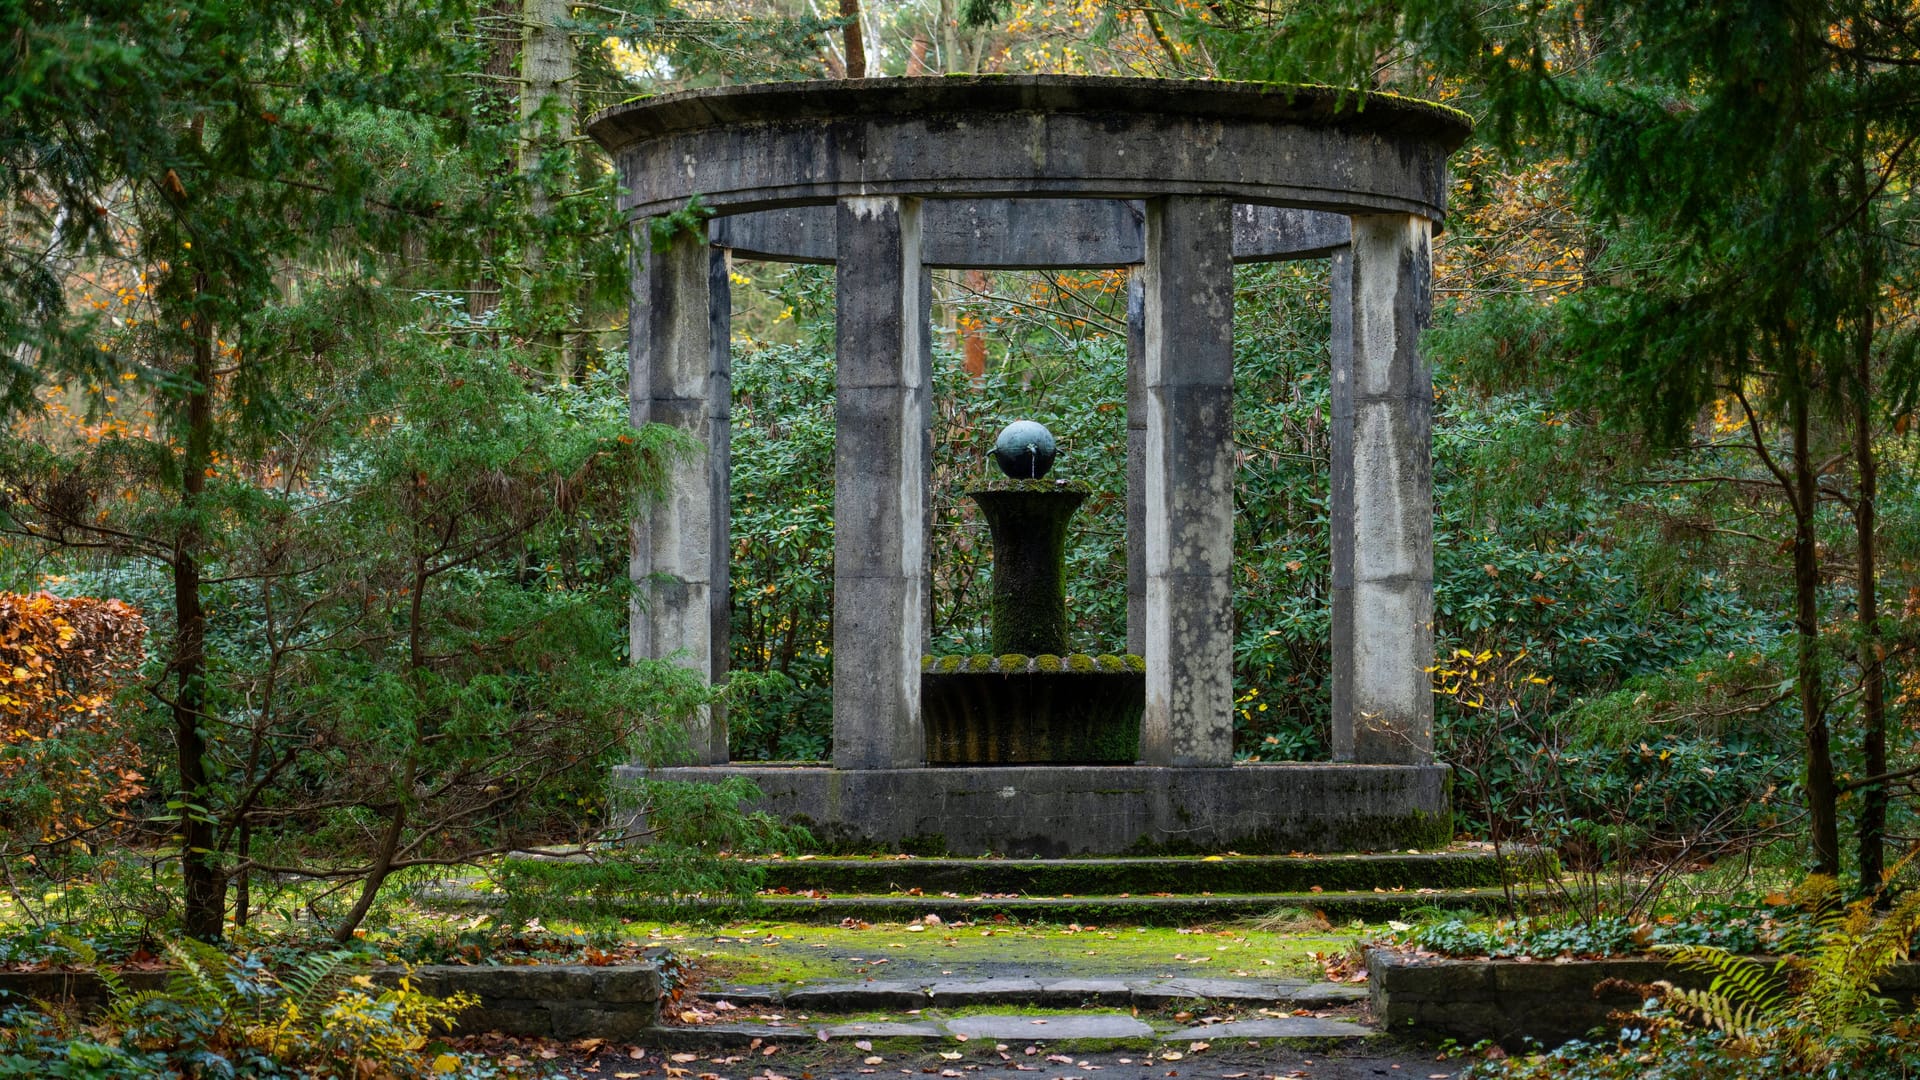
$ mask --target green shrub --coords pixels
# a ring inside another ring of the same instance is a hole
[[[275,974],[257,955],[234,955],[206,943],[183,938],[164,947],[173,968],[163,989],[131,992],[110,966],[97,969],[111,992],[111,1003],[96,1023],[81,1028],[70,1018],[18,1007],[0,1015],[0,1076],[109,1077],[195,1076],[330,1077],[353,1080],[372,1075],[414,1078],[494,1075],[492,1067],[433,1043],[434,1032],[449,1029],[458,1013],[478,1002],[470,994],[441,999],[417,991],[405,977],[394,987],[381,989],[365,974],[350,974],[351,953],[311,954],[284,974]],[[79,946],[85,962],[92,962],[91,951]]]

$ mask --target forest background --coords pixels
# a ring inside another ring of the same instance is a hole
[[[0,360],[8,436],[0,446],[0,862],[12,901],[31,913],[49,883],[111,883],[128,920],[213,938],[267,903],[260,882],[320,882],[301,902],[332,935],[349,938],[391,876],[513,850],[562,850],[605,837],[608,764],[672,756],[680,718],[705,695],[679,670],[625,655],[627,521],[678,444],[624,419],[628,245],[606,157],[578,133],[591,112],[645,93],[752,80],[1026,71],[1322,82],[1436,98],[1476,116],[1435,253],[1436,721],[1463,834],[1545,842],[1579,866],[1696,865],[1733,856],[1878,880],[1888,853],[1914,841],[1920,514],[1911,437],[1915,231],[1911,203],[1920,16],[1900,5],[1343,4],[954,0],[688,3],[80,0],[0,10]],[[1118,653],[1124,644],[1124,273],[942,273],[936,280],[935,652],[977,651],[990,571],[983,525],[962,495],[1002,423],[1036,417],[1062,438],[1062,474],[1092,485],[1069,556],[1075,648]],[[735,758],[816,759],[829,754],[833,280],[829,267],[734,265],[733,638],[728,701]],[[1302,262],[1236,271],[1236,755],[1245,760],[1324,759],[1328,744],[1326,267]],[[697,835],[727,802],[660,794]]]

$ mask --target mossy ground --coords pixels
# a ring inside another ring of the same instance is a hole
[[[862,928],[755,922],[720,928],[634,923],[623,932],[663,945],[692,960],[711,982],[792,984],[838,978],[905,979],[1012,977],[1017,975],[1107,977],[1197,976],[1258,979],[1319,977],[1320,965],[1314,955],[1342,955],[1358,942],[1388,933],[1387,925],[1354,924],[1343,928],[1263,930],[1248,927],[1174,928],[1013,925],[916,926],[883,923]]]

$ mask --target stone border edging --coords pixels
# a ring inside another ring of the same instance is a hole
[[[664,985],[657,962],[603,966],[542,964],[493,966],[421,965],[411,969],[416,990],[442,997],[464,992],[479,996],[480,1003],[462,1014],[455,1030],[460,1034],[497,1031],[512,1035],[625,1039],[657,1026]],[[95,972],[0,972],[0,1006],[17,999],[69,1003],[91,1009],[105,1005],[109,993]],[[163,989],[169,971],[136,971],[123,974],[129,990]],[[408,969],[382,966],[368,973],[380,985],[392,986]]]
[[[1489,1039],[1516,1050],[1529,1038],[1550,1049],[1615,1024],[1612,1014],[1638,1010],[1644,999],[1628,985],[1666,980],[1684,987],[1705,987],[1709,977],[1653,957],[1627,957],[1592,960],[1467,960],[1433,956],[1411,956],[1391,949],[1377,948],[1368,950],[1369,985],[1374,1012],[1387,1032],[1451,1038],[1468,1045]],[[1920,1001],[1920,963],[1899,964],[1879,981],[1882,994]]]

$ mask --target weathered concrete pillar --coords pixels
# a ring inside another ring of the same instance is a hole
[[[711,247],[709,259],[709,312],[711,349],[708,396],[709,407],[710,513],[712,536],[710,546],[710,677],[714,685],[725,683],[730,665],[730,425],[731,403],[731,254],[725,250]],[[726,703],[717,701],[710,707],[717,743],[713,748],[718,763],[729,760]]]
[[[702,235],[680,233],[665,253],[652,251],[641,223],[637,242],[629,348],[629,408],[633,424],[662,423],[679,429],[699,442],[699,449],[669,462],[666,497],[642,508],[635,521],[630,572],[635,588],[630,624],[631,655],[640,658],[672,659],[711,680],[724,670],[724,645],[716,655],[713,586],[717,566],[725,560],[725,483],[714,476],[714,316],[712,310],[712,254]],[[703,709],[689,730],[690,752],[695,764],[723,763],[728,760],[725,718]]]
[[[1135,270],[1129,277],[1127,300],[1127,361],[1126,384],[1127,482],[1125,524],[1127,567],[1126,649],[1129,654],[1144,656],[1146,632],[1146,452],[1147,424],[1144,388],[1145,344],[1145,275]]]
[[[1232,390],[1232,205],[1229,200],[1177,196],[1148,201],[1144,272],[1145,523],[1147,687],[1140,751],[1147,764],[1185,766],[1229,765],[1232,747],[1232,648],[1231,563],[1235,456],[1231,436]]]
[[[1333,752],[1336,760],[1389,764],[1425,764],[1431,762],[1433,709],[1428,670],[1433,660],[1432,604],[1431,375],[1417,345],[1430,311],[1430,221],[1415,215],[1354,216],[1350,250],[1333,261],[1332,494],[1330,509],[1333,600]]]
[[[905,198],[853,196],[840,200],[837,219],[837,330],[833,683],[834,767],[842,769],[904,768],[925,764],[925,738],[920,717],[920,664],[929,596],[925,574],[930,452],[930,359],[928,345],[928,276],[921,271],[919,201]]]

